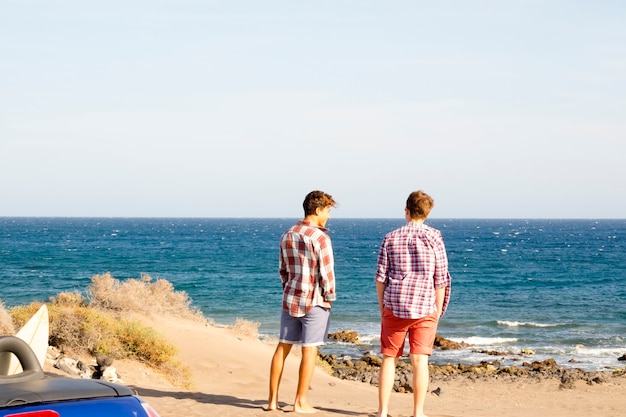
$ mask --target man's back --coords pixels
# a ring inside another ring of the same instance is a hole
[[[334,261],[330,237],[326,233],[325,229],[314,226],[304,221],[300,221],[282,234],[280,244],[279,271],[283,286],[283,309],[287,310],[294,317],[304,316],[313,306],[321,304],[317,298],[325,294],[334,293]]]

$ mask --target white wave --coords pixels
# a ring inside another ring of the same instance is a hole
[[[371,344],[374,342],[378,342],[379,344],[379,335],[365,334],[361,335],[359,335],[359,339],[361,343],[367,344]]]
[[[624,347],[612,347],[608,348],[592,347],[588,347],[579,345],[574,348],[574,353],[583,356],[588,356],[601,358],[605,357],[616,358],[623,354]]]
[[[467,338],[451,338],[450,340],[460,343],[464,342],[473,345],[486,345],[484,346],[512,343],[516,342],[519,339],[515,338],[509,338],[495,337],[491,338],[487,337],[472,336]]]
[[[498,325],[510,327],[541,327],[539,328],[548,327],[555,327],[559,325],[557,324],[549,324],[530,322],[509,321],[503,320],[498,320],[497,323]]]

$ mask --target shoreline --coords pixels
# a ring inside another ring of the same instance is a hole
[[[533,360],[534,352],[529,350],[522,350],[517,357],[518,364],[512,365],[502,365],[505,356],[516,355],[512,352],[489,351],[481,353],[498,358],[475,365],[469,365],[461,363],[453,364],[429,364],[430,378],[431,382],[465,377],[473,380],[480,379],[494,379],[515,382],[521,379],[529,379],[537,381],[559,379],[559,388],[572,388],[576,381],[581,380],[589,384],[608,382],[611,377],[626,377],[626,367],[598,370],[587,370],[580,368],[576,368],[574,364],[568,367],[561,366],[552,358],[541,360]],[[379,355],[369,352],[357,359],[329,354],[319,353],[318,355],[324,364],[329,366],[333,376],[343,379],[354,380],[377,385],[381,359]],[[394,390],[400,392],[412,392],[411,381],[412,371],[408,355],[405,354],[398,360]],[[437,334],[434,344],[434,352],[472,348],[472,344],[460,343],[446,339]],[[358,345],[358,333],[351,331],[343,331],[329,335],[329,339]],[[617,357],[615,362],[623,360]]]
[[[262,408],[266,403],[270,360],[275,346],[232,329],[168,316],[140,318],[144,323],[153,328],[177,346],[177,359],[188,366],[191,372],[191,387],[187,389],[174,386],[144,364],[127,360],[114,363],[124,383],[136,390],[139,395],[154,406],[162,417],[186,416],[195,417],[214,415],[228,417],[281,415],[282,411],[265,412]],[[537,379],[529,376],[513,378],[497,375],[462,373],[451,375],[431,373],[430,392],[426,402],[426,413],[431,417],[474,416],[502,416],[519,417],[531,415],[538,417],[581,417],[593,414],[608,417],[623,415],[623,399],[626,392],[626,376],[611,376],[597,383],[574,378],[569,387],[560,387],[561,380],[554,378]],[[377,387],[368,383],[335,377],[319,365],[315,371],[310,393],[310,401],[318,410],[317,416],[373,416],[377,407]],[[280,392],[280,406],[287,407],[295,396],[299,359],[296,353],[288,356]],[[390,413],[395,417],[412,416],[412,395],[405,392],[392,392]],[[45,371],[59,375],[60,371],[47,362]]]
[[[483,350],[469,343],[453,341],[437,334],[435,339],[433,354],[429,361],[431,375],[455,376],[462,374],[472,374],[480,376],[494,376],[501,375],[517,377],[531,375],[541,378],[565,374],[576,375],[580,378],[590,380],[596,378],[597,372],[606,373],[621,374],[626,371],[626,355],[614,358],[615,365],[591,368],[586,363],[577,361],[572,358],[565,364],[552,357],[545,355],[536,355],[532,349],[522,349],[518,352],[511,351]],[[381,363],[372,349],[367,352],[356,359],[348,355],[343,355],[320,353],[321,357],[335,370],[335,376],[350,374],[355,368],[353,362],[360,362],[361,373],[365,373],[365,377],[357,377],[358,380],[370,379],[363,363],[377,367]],[[439,359],[441,354],[470,349],[471,354],[479,354],[485,356],[482,360],[469,363],[461,360],[454,362]],[[341,342],[354,348],[361,346],[358,332],[345,330],[329,334],[329,340]],[[400,359],[399,364],[409,363],[407,352]]]

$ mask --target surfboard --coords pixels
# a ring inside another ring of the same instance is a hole
[[[23,340],[30,345],[36,356],[41,366],[43,367],[48,349],[49,329],[49,319],[47,306],[44,303],[40,308],[18,332],[15,336]],[[0,353],[0,375],[13,375],[22,372],[22,368],[20,363],[16,356],[8,352]]]

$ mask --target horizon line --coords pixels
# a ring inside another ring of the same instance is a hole
[[[253,219],[264,220],[300,219],[303,217],[281,216],[266,217],[246,216],[70,216],[54,215],[28,216],[0,215],[0,219]],[[626,218],[620,217],[430,217],[426,220],[626,220]],[[344,217],[334,216],[329,219],[329,222],[333,220],[405,220],[401,217]]]

